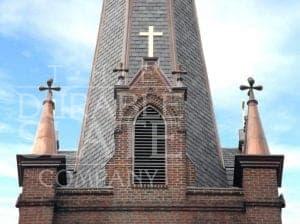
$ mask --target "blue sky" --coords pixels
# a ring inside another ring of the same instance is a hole
[[[25,1],[15,0],[0,0],[0,156],[0,218],[5,223],[17,224],[17,211],[14,206],[18,193],[15,153],[29,153],[32,144],[44,94],[37,91],[37,86],[44,83],[49,77],[53,77],[64,90],[55,96],[57,105],[56,118],[56,126],[59,131],[62,149],[76,149],[80,130],[85,98],[96,39],[100,13],[101,0],[29,0]],[[284,223],[293,224],[299,220],[300,200],[300,162],[299,130],[300,122],[300,79],[299,75],[300,67],[300,2],[296,0],[279,1],[275,0],[238,0],[197,0],[197,5],[203,43],[222,146],[234,148],[237,144],[237,131],[241,126],[241,102],[247,97],[237,89],[250,75],[255,77],[258,83],[264,85],[265,90],[257,95],[260,102],[260,109],[265,130],[272,154],[286,154],[283,191],[287,201],[287,207],[284,211]]]

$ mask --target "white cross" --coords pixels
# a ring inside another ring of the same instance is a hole
[[[153,57],[154,55],[154,37],[157,36],[163,36],[163,33],[161,32],[154,32],[154,26],[149,26],[149,31],[147,32],[140,32],[140,36],[148,36],[148,57]]]

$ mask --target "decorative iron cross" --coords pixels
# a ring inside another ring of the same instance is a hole
[[[48,93],[47,100],[52,100],[53,92],[54,91],[59,91],[62,89],[59,87],[53,87],[53,79],[49,79],[47,82],[47,87],[41,86],[39,88],[40,91],[47,91],[48,89]]]
[[[263,86],[259,85],[260,86],[254,86],[255,82],[255,80],[252,77],[248,78],[248,80],[249,86],[243,85],[240,86],[240,90],[245,91],[245,90],[249,90],[248,92],[249,100],[255,100],[254,91],[254,90],[261,91],[263,90]]]
[[[113,72],[129,72],[129,69],[126,69],[123,63],[121,62],[120,62],[117,67],[117,68],[114,69]]]
[[[163,32],[154,32],[154,26],[149,26],[149,31],[147,32],[140,32],[140,36],[148,36],[148,57],[154,57],[154,37],[157,36],[163,36]]]
[[[187,74],[187,72],[183,70],[183,66],[181,64],[177,64],[176,66],[176,70],[171,73],[175,75],[176,74]]]

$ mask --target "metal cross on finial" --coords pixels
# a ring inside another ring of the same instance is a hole
[[[249,101],[255,100],[254,91],[254,90],[261,91],[263,90],[263,86],[259,85],[258,86],[254,86],[255,82],[255,80],[251,77],[249,78],[248,79],[249,86],[243,85],[240,86],[240,90],[244,91],[246,90],[250,90],[248,91]]]
[[[49,79],[47,82],[47,87],[43,86],[40,86],[39,89],[41,91],[48,91],[48,93],[47,100],[52,101],[53,91],[59,91],[62,89],[59,87],[53,87],[53,79]]]
[[[120,62],[117,67],[117,68],[114,69],[113,72],[129,72],[129,69],[125,69],[125,67],[123,63],[121,62]]]

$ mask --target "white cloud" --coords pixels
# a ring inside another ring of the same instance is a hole
[[[53,0],[42,0],[44,1],[34,0],[23,1],[15,0],[2,0],[0,6],[0,23],[2,28],[0,32],[13,35],[22,35],[22,32],[25,32],[36,37],[57,41],[64,43],[69,43],[69,42],[86,45],[92,45],[95,41],[95,35],[97,30],[95,26],[97,23],[94,18],[99,16],[100,0],[94,0],[87,1],[81,0],[71,0],[67,1]]]
[[[268,85],[268,90],[279,84],[282,80],[287,78],[283,73],[281,77],[273,77],[273,81],[269,79],[273,72],[280,67],[284,67],[295,62],[295,57],[290,55],[282,55],[278,50],[287,39],[294,25],[299,18],[296,5],[283,4],[282,7],[264,7],[262,1],[246,1],[200,0],[197,2],[205,54],[214,97],[217,101],[217,105],[227,107],[232,105],[232,97],[237,95],[238,87],[248,76],[253,75],[261,82]],[[45,0],[41,1],[33,0],[26,1],[10,0],[3,0],[0,4],[0,18],[1,32],[7,35],[17,36],[22,35],[28,35],[41,40],[56,43],[50,49],[54,62],[63,65],[75,64],[80,67],[89,68],[91,63],[91,53],[95,45],[100,12],[101,0],[71,0],[67,1],[53,0]],[[70,78],[70,82],[82,83],[82,79],[76,79]]]
[[[17,224],[18,222],[18,209],[13,207],[12,205],[11,207],[7,208],[9,207],[0,207],[0,212],[1,222],[7,224]]]
[[[14,131],[13,127],[5,123],[0,122],[0,134],[4,134],[11,133]]]
[[[298,177],[297,177],[296,173],[300,173],[300,165],[299,161],[300,155],[300,147],[298,146],[281,145],[275,144],[270,144],[270,149],[272,154],[285,155],[284,166],[284,184],[281,190],[285,198],[286,202],[286,207],[282,212],[284,223],[293,224],[298,224],[300,216],[299,215],[300,204],[299,201],[299,192],[300,190]],[[292,173],[295,173],[295,179],[292,179],[292,176],[288,176]]]
[[[0,211],[1,223],[10,224],[17,224],[18,222],[18,210],[19,209],[15,208],[15,205],[17,198],[11,198],[1,197],[0,200]]]
[[[214,97],[218,106],[227,108],[232,106],[233,100],[237,95],[239,85],[245,82],[247,77],[254,76],[258,81],[266,86],[266,94],[271,95],[279,95],[280,88],[291,88],[290,79],[292,79],[291,74],[282,73],[278,76],[277,70],[281,71],[297,62],[297,55],[290,55],[282,53],[279,49],[288,41],[289,36],[296,28],[299,23],[300,14],[297,12],[300,6],[299,2],[292,4],[282,4],[281,7],[266,6],[264,1],[247,1],[199,0],[197,3],[200,26],[208,70]],[[296,77],[294,73],[292,77]]]
[[[8,144],[0,143],[0,152],[1,156],[0,161],[0,178],[3,177],[13,178],[16,179],[17,177],[17,172],[16,155],[19,154],[30,154],[31,150],[30,152],[31,147],[30,145],[22,144]]]
[[[292,146],[288,145],[272,144],[271,142],[270,147],[271,153],[274,154],[284,155],[285,157],[284,167],[285,171],[298,170],[300,174],[300,165],[299,161],[300,155],[300,146]]]
[[[66,1],[56,0],[30,0],[26,1],[12,0],[2,0],[0,3],[0,34],[7,35],[18,38],[22,36],[26,36],[46,43],[47,47],[43,50],[48,52],[53,58],[53,63],[60,65],[67,66],[73,65],[78,67],[89,68],[92,60],[90,56],[95,46],[97,31],[97,26],[99,19],[101,0],[70,0]],[[27,57],[31,55],[26,52],[21,52],[21,54]]]
[[[298,224],[299,222],[299,216],[300,204],[298,203],[288,203],[287,206],[288,207],[283,210],[283,217],[284,223],[289,224]]]
[[[264,112],[263,120],[266,133],[269,140],[275,142],[273,141],[279,142],[293,140],[294,136],[299,136],[300,133],[295,130],[297,130],[300,123],[300,120],[298,114],[296,107],[292,108],[289,103],[288,107],[285,102],[281,105],[279,105],[274,108],[274,104],[265,105],[267,106],[266,110],[261,112]],[[284,135],[284,140],[283,138]]]
[[[14,91],[12,87],[10,86],[6,86],[3,84],[1,84],[0,95],[0,102],[3,103],[7,103],[11,102],[15,95],[14,96]]]
[[[10,78],[0,67],[0,103],[2,103],[6,104],[11,103],[12,100],[15,96],[15,91],[14,87],[10,84]]]
[[[300,207],[299,196],[300,186],[284,186],[281,190],[285,198],[286,202],[286,208],[283,209],[283,214],[282,212],[284,223],[291,224],[298,224],[299,222],[299,217],[300,219],[299,212]],[[297,182],[299,181],[295,180],[295,184]]]
[[[263,2],[258,0],[250,1],[198,0],[197,3],[206,59],[214,97],[217,101],[218,106],[229,106],[233,103],[232,96],[236,96],[240,84],[250,75],[255,76],[259,81],[268,85],[268,89],[278,85],[282,80],[287,78],[283,73],[281,77],[273,77],[274,81],[269,79],[273,72],[280,67],[284,67],[295,62],[295,57],[291,55],[283,55],[278,50],[287,39],[299,18],[299,3],[289,4],[283,4],[279,7],[265,7]],[[14,0],[3,0],[0,4],[0,25],[2,34],[17,36],[28,35],[41,40],[55,43],[50,50],[55,62],[59,64],[74,64],[85,68],[90,67],[92,50],[95,46],[100,10],[102,0],[70,0],[66,1],[54,0],[45,0],[41,1],[35,0],[22,1]],[[78,83],[83,81],[79,78]]]

